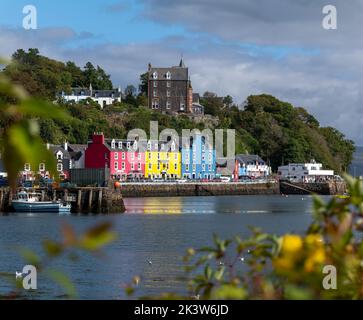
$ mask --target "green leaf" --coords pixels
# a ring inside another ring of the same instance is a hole
[[[41,258],[33,251],[27,248],[20,248],[20,254],[23,258],[28,264],[36,266],[36,267],[40,265],[41,261]]]
[[[38,117],[48,119],[52,119],[65,120],[70,117],[66,112],[60,109],[58,105],[52,104],[35,98],[31,98],[23,101],[18,107],[19,112],[26,115],[33,117]]]
[[[66,295],[71,299],[76,299],[77,297],[77,292],[75,287],[73,283],[67,275],[59,271],[52,269],[51,269],[47,271],[47,275],[54,281],[60,285],[63,289]]]
[[[24,120],[17,124],[13,125],[8,131],[4,141],[4,153],[3,158],[5,167],[8,173],[9,181],[12,187],[15,188],[19,171],[23,169],[25,163],[29,163],[32,168],[37,168],[40,163],[45,163],[47,168],[53,175],[56,171],[56,162],[54,157],[50,151],[46,149],[46,148],[42,141],[37,134],[38,128],[34,121]]]
[[[83,248],[89,250],[97,250],[113,241],[117,238],[117,233],[110,231],[112,224],[108,222],[105,222],[94,227],[90,229],[81,237],[79,241],[79,245]]]
[[[56,256],[60,255],[63,251],[63,247],[58,243],[54,241],[50,240],[47,240],[43,241],[43,247],[46,253],[51,256]]]

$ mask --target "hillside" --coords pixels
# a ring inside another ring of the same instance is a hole
[[[143,93],[146,87],[143,80],[140,86],[141,91],[137,96],[135,87],[129,86],[125,89],[125,101],[101,110],[97,104],[90,102],[83,104],[59,104],[71,115],[70,119],[59,121],[48,119],[39,121],[43,140],[52,143],[60,143],[66,140],[72,143],[86,143],[91,134],[96,131],[103,131],[107,137],[125,138],[130,129],[139,128],[148,132],[150,120],[158,121],[160,131],[164,128],[174,128],[180,133],[183,128],[190,129],[195,128],[202,129],[206,126],[213,128],[231,128],[236,130],[236,153],[257,153],[270,163],[274,170],[283,163],[308,161],[312,158],[337,171],[346,171],[351,162],[354,150],[353,142],[346,139],[342,133],[331,127],[321,127],[318,121],[303,108],[297,107],[266,94],[249,96],[242,110],[235,105],[230,96],[220,99],[214,94],[206,93],[201,100],[206,112],[217,118],[217,125],[212,125],[206,121],[196,123],[186,115],[174,116],[156,113],[145,107],[147,100]],[[20,50],[14,53],[12,62],[2,72],[15,82],[24,86],[31,95],[54,101],[56,92],[69,90],[73,86],[88,86],[90,82],[96,89],[105,89],[113,87],[109,77],[100,66],[94,67],[90,62],[82,69],[71,62],[64,63],[41,56],[36,49],[31,49],[27,52]],[[0,127],[4,127],[7,123],[0,118]]]

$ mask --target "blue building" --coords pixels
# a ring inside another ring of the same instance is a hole
[[[216,155],[215,150],[212,144],[207,141],[206,137],[200,134],[197,134],[190,137],[189,141],[183,141],[181,153],[182,153],[182,177],[188,179],[208,179],[210,180],[215,178],[216,170]]]

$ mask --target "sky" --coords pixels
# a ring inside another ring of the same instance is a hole
[[[280,99],[305,108],[317,118],[322,126],[334,126],[359,145],[363,145],[363,107],[361,103],[363,96],[363,39],[362,34],[363,0],[182,0],[90,0],[86,1],[14,0],[0,0],[0,56],[9,58],[16,49],[37,47],[43,55],[64,61],[71,60],[82,66],[88,61],[101,66],[110,74],[115,87],[131,84],[137,85],[140,74],[146,71],[149,62],[155,66],[177,66],[182,55],[189,70],[194,91],[202,94],[206,91],[212,91],[221,96],[230,94],[236,103],[242,104],[249,94],[269,93]],[[37,10],[37,30],[27,30],[23,29],[23,6],[33,4]],[[323,14],[322,10],[325,5],[334,5],[337,10],[337,29],[327,30],[322,27]]]

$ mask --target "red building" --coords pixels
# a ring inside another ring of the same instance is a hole
[[[125,180],[128,178],[143,178],[145,171],[145,152],[140,151],[141,149],[141,143],[137,140],[132,141],[112,139],[105,139],[103,133],[95,133],[92,138],[92,141],[88,143],[88,146],[85,152],[85,168],[103,168],[108,167],[110,170],[111,176],[116,179]]]

